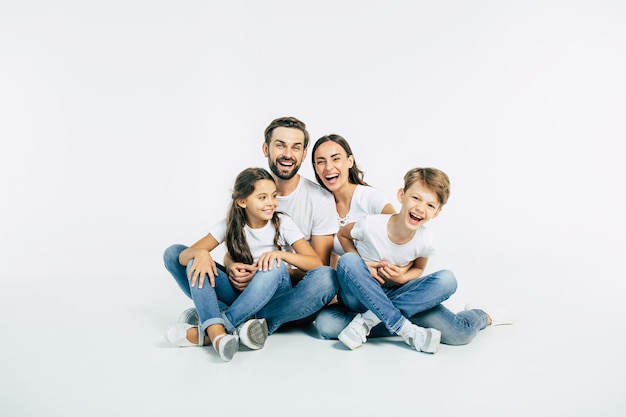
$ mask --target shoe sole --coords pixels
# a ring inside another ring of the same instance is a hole
[[[238,350],[239,344],[237,337],[232,337],[227,340],[221,339],[218,341],[219,347],[218,352],[220,357],[225,361],[231,361]]]
[[[196,326],[199,324],[199,320],[197,312],[195,308],[189,308],[182,312],[179,318],[178,322],[181,323],[185,323],[190,324]]]
[[[251,349],[256,350],[263,348],[268,336],[268,328],[266,320],[262,319],[260,320],[256,320],[251,323],[243,328],[243,332],[240,336],[240,341],[247,347]]]

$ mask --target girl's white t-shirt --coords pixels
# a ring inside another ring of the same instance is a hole
[[[366,261],[378,261],[385,260],[390,263],[399,266],[404,266],[419,257],[429,257],[435,254],[436,250],[436,243],[433,234],[424,226],[418,228],[413,238],[405,244],[399,245],[392,242],[389,238],[387,232],[387,225],[389,220],[392,215],[388,214],[379,214],[375,215],[368,215],[356,222],[351,232],[356,248],[362,258]]]
[[[381,191],[370,186],[357,185],[352,196],[349,211],[345,218],[340,218],[336,212],[337,220],[337,225],[339,228],[349,223],[356,222],[366,215],[375,214],[380,214],[385,206],[391,203],[386,195]],[[335,234],[333,246],[333,252],[340,256],[345,253],[336,235]]]
[[[264,227],[259,229],[253,229],[246,225],[244,228],[247,240],[254,262],[256,262],[263,253],[276,250],[273,244],[275,233],[275,228],[270,220]],[[282,250],[286,250],[291,251],[291,245],[295,242],[305,237],[296,224],[287,214],[279,213],[280,223],[280,235],[279,244]],[[227,223],[225,219],[212,226],[209,232],[220,244],[225,241],[227,228]]]

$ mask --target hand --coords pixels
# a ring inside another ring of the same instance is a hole
[[[278,267],[281,265],[282,257],[282,251],[276,250],[275,251],[271,251],[263,253],[259,258],[256,264],[258,268],[263,271],[268,271],[272,270],[275,260]]]
[[[377,270],[377,275],[381,278],[386,282],[398,283],[400,278],[411,268],[412,262],[404,266],[400,267],[384,260],[380,261]]]
[[[375,279],[381,286],[385,284],[385,279],[379,275],[379,269],[381,266],[381,262],[366,262],[366,264],[373,279]]]
[[[213,288],[215,285],[215,276],[217,276],[217,266],[207,250],[206,252],[202,251],[202,252],[197,253],[189,270],[188,277],[192,288],[198,283],[198,288],[202,288],[204,283],[205,277],[208,276],[210,284]]]
[[[257,266],[237,262],[233,262],[230,266],[229,271],[229,279],[234,288],[242,292],[248,285],[254,276],[257,270]]]

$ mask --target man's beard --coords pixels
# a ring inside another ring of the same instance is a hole
[[[299,171],[300,165],[296,164],[288,171],[286,170],[281,170],[280,166],[275,162],[271,161],[269,164],[270,169],[274,175],[280,179],[284,180],[288,180],[294,177],[297,173]]]

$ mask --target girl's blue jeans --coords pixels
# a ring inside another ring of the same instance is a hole
[[[292,287],[288,270],[285,264],[266,272],[258,271],[246,289],[242,292],[236,290],[231,285],[224,267],[218,264],[218,275],[215,279],[215,288],[208,285],[206,280],[202,289],[190,287],[186,267],[179,263],[179,255],[187,246],[176,244],[167,248],[164,253],[164,265],[171,274],[182,291],[193,300],[200,318],[203,332],[210,324],[223,324],[229,333],[251,317],[266,318],[270,335],[284,324],[292,322],[312,322],[317,312],[331,301],[336,294],[338,287],[335,271],[331,267],[323,266],[310,270],[297,285]]]

